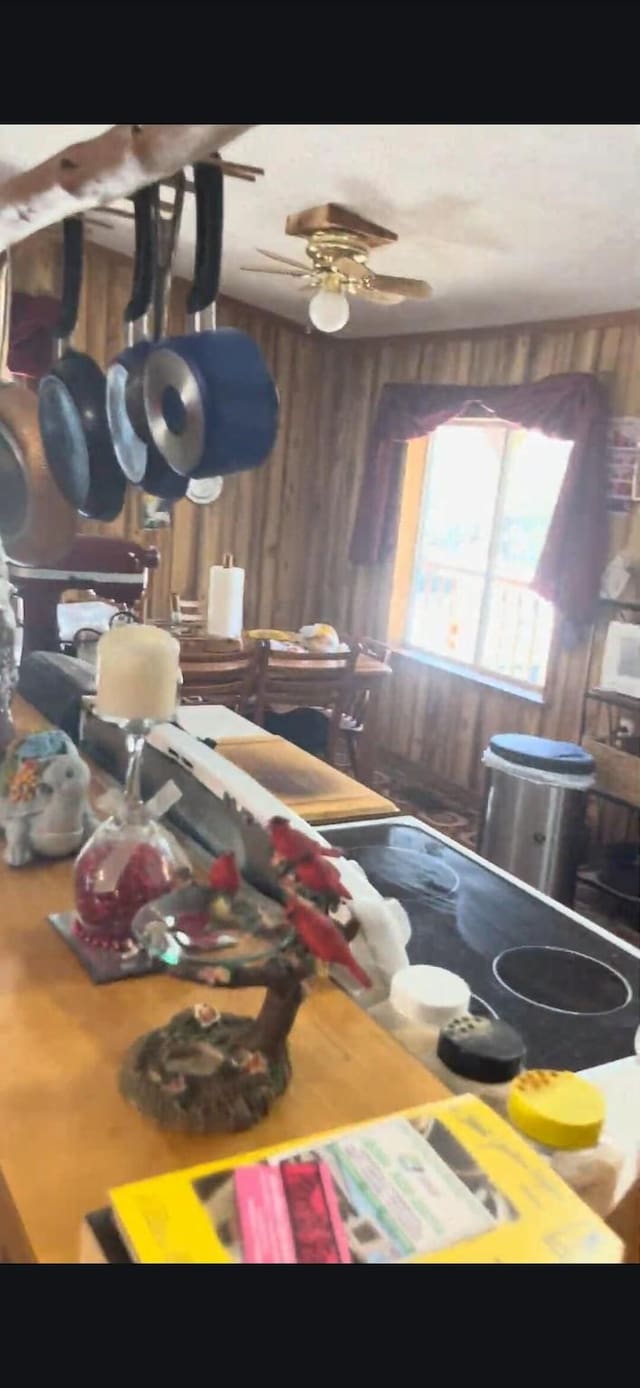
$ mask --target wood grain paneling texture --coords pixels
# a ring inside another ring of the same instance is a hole
[[[209,566],[230,549],[246,571],[246,618],[248,625],[296,627],[304,621],[325,620],[348,632],[382,638],[387,634],[392,566],[352,567],[348,552],[369,433],[380,389],[386,381],[514,384],[569,370],[597,371],[608,385],[614,414],[640,414],[640,315],[610,315],[599,320],[372,340],[335,340],[308,334],[278,318],[240,304],[222,300],[218,319],[248,331],[259,343],[280,390],[281,420],[277,444],[266,467],[227,479],[220,502],[206,509],[179,502],[171,531],[146,533],[161,550],[162,564],[152,586],[152,613],[166,614],[170,590],[204,597]],[[564,651],[557,643],[551,664],[547,701],[543,708],[398,655],[380,702],[379,742],[394,753],[422,765],[425,774],[478,792],[481,783],[480,754],[492,732],[509,731],[543,732],[552,737],[576,737],[587,647]],[[77,340],[103,365],[116,353],[122,340],[122,312],[129,294],[130,261],[89,244]],[[16,247],[14,265],[16,287],[31,293],[56,292],[58,280],[56,238],[47,232]],[[131,492],[124,514],[114,526],[90,529],[136,536],[136,501]],[[184,322],[185,282],[177,281],[172,292],[171,329],[180,330]],[[616,552],[625,543],[626,517],[611,517],[611,551]]]
[[[331,469],[342,481],[344,506],[325,510],[325,524],[340,524],[340,544],[332,540],[331,563],[322,570],[317,560],[313,590],[318,610],[338,627],[383,638],[387,630],[393,566],[352,567],[348,560],[348,545],[365,457],[366,443],[381,385],[386,381],[438,383],[515,384],[564,371],[596,371],[605,382],[615,414],[640,414],[640,315],[627,314],[595,321],[501,329],[385,340],[339,341],[332,345],[328,371],[335,382],[331,409],[324,412],[316,443],[316,476],[326,477]],[[577,737],[587,658],[586,642],[567,650],[555,639],[544,707],[442,671],[399,653],[393,657],[394,678],[382,692],[379,717],[379,743],[393,755],[422,766],[428,781],[460,786],[479,794],[482,784],[481,753],[492,733],[518,731],[570,739]],[[613,554],[624,546],[629,518],[617,515],[610,518],[610,549]]]

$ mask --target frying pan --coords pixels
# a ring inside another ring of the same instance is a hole
[[[145,408],[152,439],[170,466],[182,475],[203,478],[254,468],[265,461],[275,441],[278,421],[278,393],[257,345],[249,336],[231,327],[212,332],[215,320],[215,301],[219,286],[223,219],[223,174],[215,165],[194,165],[196,208],[196,250],[194,279],[186,306],[194,319],[195,333],[167,339],[150,353],[145,364],[143,383]]]
[[[70,548],[78,522],[75,513],[58,490],[49,471],[39,428],[37,396],[23,386],[12,382],[7,369],[9,341],[11,289],[9,256],[5,250],[0,257],[0,532],[9,558],[15,563],[51,566]]]
[[[123,314],[127,332],[127,346],[108,367],[106,375],[107,386],[106,399],[107,416],[114,449],[121,468],[128,481],[135,485],[142,483],[147,461],[146,440],[138,436],[130,419],[126,406],[127,383],[150,349],[147,330],[154,285],[155,235],[155,209],[159,196],[159,186],[142,188],[134,195],[135,243],[132,294]]]
[[[106,414],[106,382],[104,373],[91,357],[67,345],[76,326],[81,286],[83,247],[83,224],[80,218],[72,217],[63,222],[63,282],[61,314],[57,329],[59,361],[39,384],[39,415],[42,438],[50,468],[62,494],[83,516],[106,522],[114,520],[120,513],[124,504],[126,481],[114,452]]]
[[[146,336],[147,317],[153,300],[153,330],[155,340],[166,330],[173,263],[181,219],[185,184],[184,174],[180,173],[174,178],[175,196],[171,217],[162,217],[159,184],[139,191],[134,198],[135,224],[135,245],[133,291],[125,312],[125,320],[128,326],[129,345],[113,362],[107,371],[107,413],[115,451],[120,465],[127,479],[151,494],[168,500],[181,498],[186,492],[186,481],[172,470],[158,452],[149,432],[143,400],[142,375],[145,361],[155,343]]]

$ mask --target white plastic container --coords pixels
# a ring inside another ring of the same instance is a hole
[[[430,1058],[434,1056],[439,1032],[448,1022],[467,1011],[470,1000],[470,990],[464,979],[449,971],[435,966],[411,965],[393,974],[388,1000],[373,1006],[368,1014],[393,1035],[409,1051],[429,1067]]]
[[[453,1019],[441,1032],[437,1040],[435,1053],[427,1062],[430,1070],[455,1094],[470,1093],[480,1098],[502,1116],[506,1116],[509,1093],[512,1081],[521,1072],[525,1058],[525,1045],[519,1033],[503,1020],[466,1014]]]
[[[615,1207],[618,1179],[624,1160],[624,1153],[608,1138],[602,1136],[605,1117],[604,1097],[595,1085],[574,1073],[548,1070],[527,1070],[511,1084],[507,1112],[510,1122],[550,1163],[558,1174],[594,1212],[604,1217]]]

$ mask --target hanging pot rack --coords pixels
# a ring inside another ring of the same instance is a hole
[[[219,168],[225,177],[230,177],[254,183],[257,177],[264,175],[264,168],[227,161],[216,154],[212,154],[201,162],[210,163]],[[132,207],[124,207],[112,205],[106,205],[99,209],[105,216],[131,220],[136,216]],[[84,215],[88,225],[109,226],[99,217],[94,217],[91,212]],[[186,178],[183,190],[187,193],[195,193],[194,182]],[[160,212],[171,212],[173,204],[165,200],[159,203]],[[161,180],[161,187],[172,187],[171,181]]]
[[[34,232],[69,217],[101,208],[113,212],[109,204],[128,197],[147,184],[169,180],[186,165],[209,159],[219,164],[225,175],[251,181],[264,172],[254,166],[222,161],[218,151],[253,125],[166,125],[115,125],[99,137],[67,147],[49,159],[0,183],[0,251],[23,240]]]

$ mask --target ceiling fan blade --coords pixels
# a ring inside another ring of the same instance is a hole
[[[403,295],[393,294],[374,289],[359,286],[355,291],[356,297],[370,302],[391,306],[405,302]]]
[[[306,265],[302,262],[260,248],[256,248],[257,252],[275,261],[301,269],[309,270],[310,266]]]
[[[428,299],[431,294],[431,286],[424,281],[394,276],[382,275],[370,271],[366,288],[413,299]]]
[[[277,275],[298,278],[304,278],[308,276],[309,272],[302,269],[298,270],[276,269],[272,269],[264,267],[252,267],[242,266],[241,270],[253,273],[260,273],[270,275]]]
[[[368,278],[371,274],[371,272],[366,264],[346,257],[343,257],[335,263],[335,268],[339,274],[346,275],[349,279],[361,281]]]

